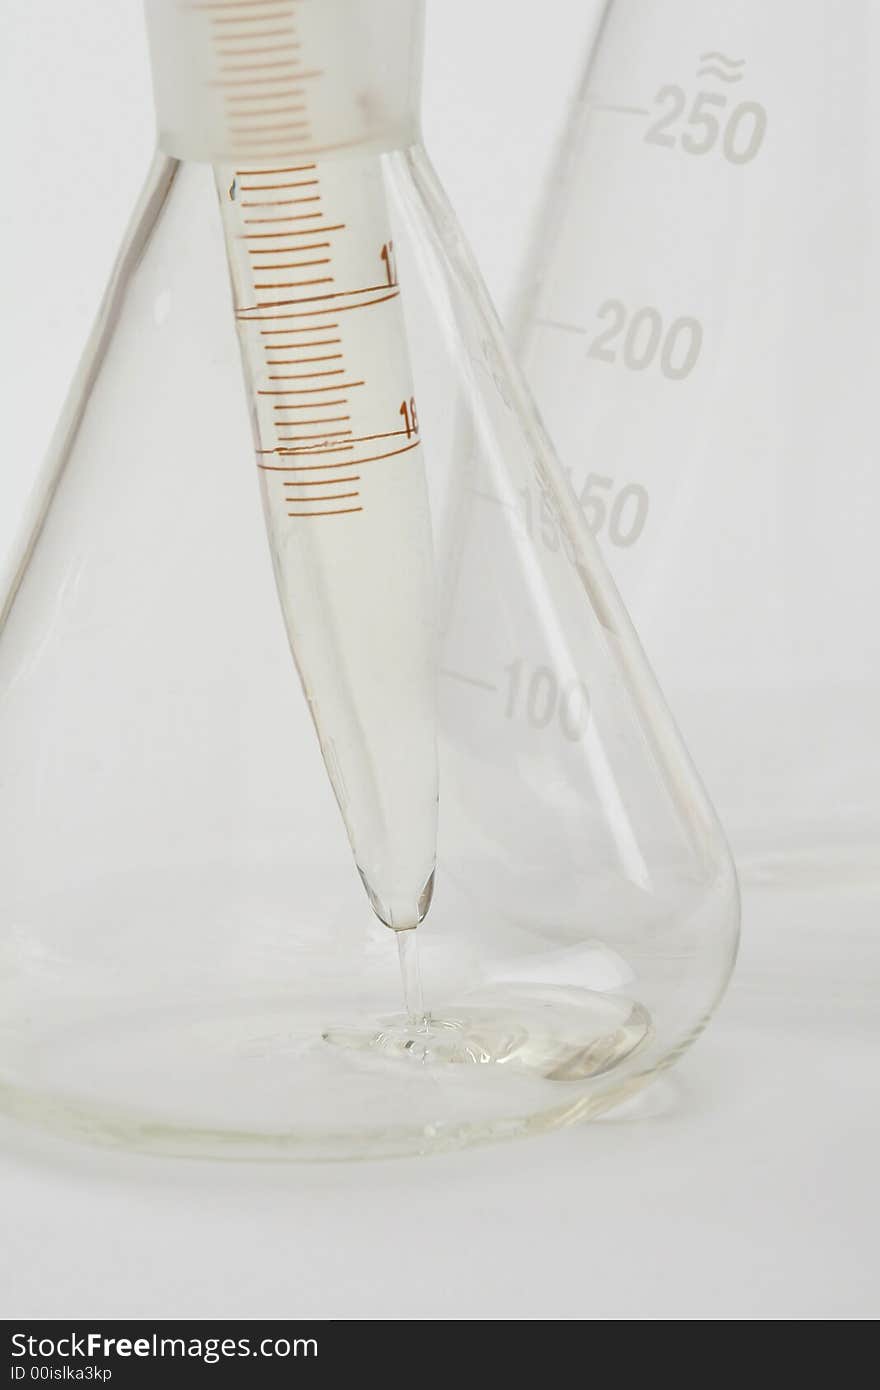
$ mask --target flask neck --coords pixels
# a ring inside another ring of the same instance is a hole
[[[213,162],[301,157],[328,158],[351,151],[374,153],[404,147],[418,141],[423,19],[422,0],[145,0],[160,148],[174,158]]]

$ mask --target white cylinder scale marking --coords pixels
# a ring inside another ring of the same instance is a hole
[[[437,784],[435,693],[435,603],[431,529],[421,441],[379,154],[415,139],[422,7],[399,0],[147,0],[161,144],[174,157],[211,160],[215,167],[271,551],[288,636],[359,870],[378,917],[398,931],[415,926],[429,906],[436,852]]]

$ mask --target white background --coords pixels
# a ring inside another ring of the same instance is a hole
[[[752,1319],[855,1318],[876,1315],[877,1173],[876,1072],[867,1044],[874,1013],[870,964],[875,922],[856,885],[834,901],[753,892],[746,900],[744,960],[727,1001],[703,1042],[635,1113],[541,1140],[428,1160],[327,1167],[180,1164],[105,1154],[50,1143],[12,1128],[0,1130],[0,1315],[8,1317],[196,1317]],[[31,479],[45,447],[151,150],[152,114],[140,0],[4,0],[0,74],[2,312],[0,394],[4,432],[0,484],[0,556],[11,541]],[[594,0],[545,0],[534,10],[503,0],[429,0],[425,125],[427,141],[502,310],[509,301],[550,153],[578,73],[595,12]]]

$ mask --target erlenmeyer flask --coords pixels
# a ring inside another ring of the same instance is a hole
[[[698,1035],[727,981],[737,937],[737,888],[725,842],[513,367],[476,271],[418,139],[419,12],[409,0],[245,0],[186,5],[151,0],[161,144],[71,399],[9,590],[0,645],[0,750],[4,820],[0,1091],[5,1109],[88,1135],[154,1149],[299,1157],[426,1150],[568,1123],[629,1094]],[[533,491],[540,529],[553,543],[536,544],[523,521],[522,496]],[[410,992],[404,1007],[391,926],[397,934]],[[412,955],[417,939],[423,967],[424,1007]]]
[[[534,242],[517,329],[522,359],[585,516],[603,550],[732,839],[739,863],[752,875],[794,882],[878,872],[880,746],[874,728],[880,693],[880,637],[870,604],[880,573],[873,521],[880,503],[872,410],[880,284],[876,236],[880,211],[880,103],[871,65],[880,45],[880,15],[875,5],[711,0],[611,0],[579,93]]]

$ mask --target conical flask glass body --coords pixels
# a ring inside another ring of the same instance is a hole
[[[0,749],[4,827],[0,1092],[6,1110],[94,1137],[161,1150],[308,1157],[428,1150],[564,1124],[628,1096],[699,1034],[725,986],[735,952],[738,890],[723,837],[517,374],[455,221],[418,142],[403,148],[205,162],[156,157],[59,433],[10,582],[0,637]],[[395,938],[411,985],[404,1008]],[[418,940],[424,1007],[411,957]]]
[[[871,406],[877,362],[879,102],[871,67],[880,39],[875,6],[678,0],[658,7],[645,0],[611,0],[582,83],[534,242],[518,324],[521,357],[588,524],[596,535],[734,844],[739,864],[751,875],[804,881],[876,872],[880,773],[874,720],[880,694],[880,638],[869,607],[880,573],[872,520],[880,497]]]

